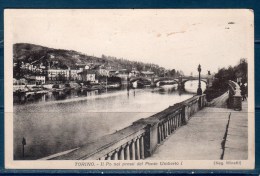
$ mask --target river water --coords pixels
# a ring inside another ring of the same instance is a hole
[[[24,159],[28,160],[41,158],[56,153],[79,147],[104,135],[112,133],[129,125],[133,122],[141,118],[145,118],[165,109],[169,106],[187,99],[193,96],[196,91],[198,85],[197,81],[188,81],[185,85],[185,89],[189,92],[180,92],[176,90],[176,85],[168,85],[158,88],[137,89],[110,91],[99,94],[97,91],[90,92],[87,96],[81,97],[71,97],[65,100],[53,101],[43,101],[34,103],[19,105],[14,105],[14,159]],[[22,154],[22,139],[25,138],[26,142],[24,156]],[[202,90],[206,89],[204,83],[202,83]]]

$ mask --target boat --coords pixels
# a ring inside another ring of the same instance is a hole
[[[106,85],[106,88],[109,89],[117,89],[121,88],[121,84],[117,83],[113,84],[110,84]]]
[[[90,89],[93,90],[100,90],[105,89],[105,87],[99,84],[94,84],[96,85],[92,85]]]

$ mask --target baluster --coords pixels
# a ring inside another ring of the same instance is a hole
[[[190,113],[189,117],[191,117],[192,113],[192,104],[188,105],[190,106]]]
[[[165,127],[163,121],[162,123],[162,132],[163,136],[162,137],[164,141],[165,138]]]
[[[178,127],[180,127],[180,115],[178,114],[177,118],[178,116]]]
[[[124,160],[124,147],[123,145],[119,152],[119,160]]]
[[[181,116],[182,115],[178,114],[179,120],[179,126],[181,126],[182,125]]]
[[[129,143],[128,143],[125,148],[125,160],[130,160],[130,147]]]
[[[189,119],[190,116],[190,112],[189,105],[187,105],[187,115],[189,120],[190,118]]]
[[[174,121],[174,130],[176,130],[176,115],[175,113],[173,121],[174,119],[173,123]]]
[[[179,118],[179,121],[181,127],[182,125],[182,119],[181,114],[178,114]]]
[[[178,125],[180,128],[181,124],[181,117],[179,113],[178,115]]]
[[[168,135],[168,130],[167,119],[165,122],[165,132],[167,138]]]
[[[169,131],[168,124],[168,120],[167,118],[165,122],[166,128],[166,136],[169,136]]]
[[[174,132],[175,130],[175,115],[174,115],[172,120],[173,130]]]
[[[112,158],[112,160],[118,160],[118,151],[117,150],[113,153]]]
[[[190,116],[194,115],[193,114],[193,103],[192,101],[191,108],[191,115]]]
[[[170,125],[169,123],[170,127],[170,133],[172,133],[172,115],[170,119]]]
[[[192,116],[193,106],[191,105],[193,105],[191,101],[190,110],[190,118]]]
[[[176,128],[180,127],[178,125],[178,117],[179,115],[177,113],[176,118]]]
[[[158,145],[161,141],[161,127],[159,123],[158,126]]]
[[[164,139],[163,128],[163,124],[161,122],[160,126],[161,136],[161,143]]]
[[[192,114],[191,117],[194,113],[194,102],[192,102]]]
[[[135,143],[133,140],[130,146],[131,152],[131,160],[135,160]]]
[[[135,143],[136,147],[136,160],[139,160],[140,158],[140,146],[139,139],[138,137]]]
[[[174,120],[174,130],[178,128],[178,113],[175,113]]]
[[[168,119],[168,133],[170,136],[171,132],[171,119]]]
[[[172,134],[171,133],[170,123],[170,119],[169,118],[167,122],[168,126],[168,135]]]
[[[111,155],[109,154],[107,154],[107,156],[105,160],[111,160]]]
[[[167,124],[168,123],[164,122],[165,130],[165,137],[166,139],[168,135],[167,134]]]
[[[172,120],[173,130],[174,132],[175,130],[175,115],[174,115]]]
[[[178,129],[177,128],[177,118],[178,114],[175,114],[174,119],[174,130]]]
[[[187,105],[187,119],[189,119],[189,105]]]
[[[181,118],[181,120],[182,118],[185,123],[186,121],[185,116],[186,115],[182,113],[182,110],[179,111],[179,115]]]
[[[179,114],[177,114],[176,117],[176,126],[178,129],[179,125]]]
[[[167,128],[167,136],[169,136],[169,120],[168,118],[166,122]]]
[[[140,154],[140,158],[143,159],[144,159],[144,138],[145,137],[141,136],[140,141],[140,151],[141,149]]]

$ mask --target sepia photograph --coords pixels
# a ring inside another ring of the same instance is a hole
[[[58,9],[6,9],[5,14],[5,115],[5,162],[7,168],[38,168],[51,169],[55,168],[100,169],[249,169],[254,168],[255,147],[254,138],[254,12],[248,9],[193,9]]]

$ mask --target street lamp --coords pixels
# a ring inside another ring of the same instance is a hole
[[[197,91],[197,95],[202,95],[201,82],[200,74],[201,70],[201,66],[200,63],[198,67],[199,77],[199,82]]]

